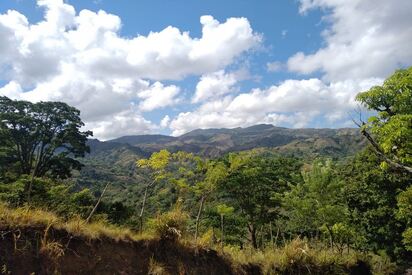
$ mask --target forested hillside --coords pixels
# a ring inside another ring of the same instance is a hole
[[[285,156],[293,156],[309,162],[319,157],[324,158],[329,158],[339,161],[352,156],[366,147],[366,140],[356,128],[338,129],[291,129],[275,127],[271,125],[257,125],[247,128],[195,130],[179,137],[157,135],[127,136],[104,142],[92,139],[88,141],[90,152],[80,161],[85,165],[79,173],[75,173],[75,179],[80,186],[90,188],[94,190],[100,190],[109,182],[113,183],[107,195],[115,200],[127,202],[132,205],[138,203],[142,189],[141,183],[142,179],[136,176],[136,160],[149,157],[152,153],[164,149],[173,152],[183,151],[193,153],[208,158],[219,158],[230,152],[236,152],[254,149],[258,152],[268,152]]]
[[[4,273],[40,272],[46,274],[73,272],[72,266],[79,265],[83,274],[115,273],[138,274],[282,274],[403,274],[412,264],[412,68],[397,71],[381,85],[358,94],[357,101],[375,113],[367,121],[357,120],[357,129],[289,129],[260,124],[247,128],[196,130],[180,137],[154,136],[131,136],[105,142],[89,139],[91,132],[83,130],[79,110],[59,102],[29,102],[0,97],[0,249],[0,262]],[[22,265],[25,261],[33,262],[33,268]],[[107,269],[101,269],[100,259],[104,259]],[[136,264],[130,254],[140,259]]]

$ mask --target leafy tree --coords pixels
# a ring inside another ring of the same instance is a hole
[[[177,175],[175,182],[181,190],[186,190],[194,194],[199,202],[199,206],[196,217],[195,226],[195,240],[197,240],[199,232],[199,226],[206,201],[211,194],[215,191],[218,185],[226,176],[226,167],[222,162],[213,160],[202,159],[201,157],[183,152],[178,152],[173,155],[179,164]]]
[[[139,216],[140,226],[140,232],[143,227],[143,217],[146,205],[146,202],[149,190],[154,184],[163,180],[167,177],[167,171],[166,169],[170,161],[171,155],[169,151],[165,150],[161,150],[161,151],[153,153],[150,158],[146,159],[141,159],[136,162],[138,168],[147,170],[150,174],[150,178],[146,180],[142,202],[141,208]]]
[[[405,171],[393,171],[390,173],[381,169],[379,165],[381,160],[368,148],[341,166],[337,167],[337,176],[345,182],[344,189],[344,198],[348,207],[350,223],[355,230],[356,234],[355,244],[357,248],[364,250],[370,250],[375,252],[384,251],[394,259],[402,260],[407,258],[402,243],[402,233],[405,229],[405,223],[396,218],[397,208],[397,198],[400,192],[406,188],[411,182],[409,173]]]
[[[95,199],[89,189],[84,189],[80,191],[77,191],[74,185],[69,184],[45,178],[46,179],[35,178],[33,182],[32,199],[31,206],[51,210],[60,216],[67,218],[75,216],[80,216],[85,217],[89,213],[93,206]],[[22,206],[26,202],[25,191],[25,187],[32,179],[28,176],[22,176],[17,181],[6,184],[0,184],[0,201],[6,202],[10,205],[15,207]]]
[[[399,194],[398,199],[398,208],[397,217],[398,219],[406,222],[407,223],[407,227],[405,231],[403,233],[403,242],[407,250],[412,251],[412,186],[409,187],[409,188]]]
[[[324,229],[330,237],[330,241],[332,248],[335,242],[335,237],[333,226],[339,223],[345,223],[347,220],[347,208],[343,200],[343,193],[342,191],[343,185],[342,181],[337,180],[334,173],[334,166],[330,160],[324,162],[317,160],[303,172],[303,182],[292,187],[291,191],[286,194],[284,201],[289,228],[297,231],[301,234],[306,233],[312,233]]]
[[[0,146],[3,152],[6,150],[9,160],[14,160],[13,164],[17,163],[20,174],[32,175],[34,177],[41,177],[46,175],[57,178],[68,178],[71,174],[71,169],[80,169],[82,165],[76,158],[83,157],[86,152],[89,152],[89,147],[86,145],[87,137],[93,134],[89,131],[81,132],[80,129],[84,124],[80,118],[80,111],[61,102],[46,102],[32,103],[25,101],[13,101],[6,97],[0,97]]]
[[[224,223],[224,217],[233,213],[234,209],[234,208],[225,204],[219,204],[217,207],[217,213],[220,215],[221,219],[221,236],[222,234],[221,240],[221,244],[222,250],[223,250],[225,238]]]
[[[369,109],[377,112],[377,114],[370,117],[367,123],[362,122],[361,127],[362,134],[367,138],[375,152],[379,155],[384,162],[384,165],[389,164],[392,168],[401,169],[412,173],[412,67],[409,68],[396,71],[393,75],[386,79],[383,85],[373,87],[369,90],[358,94],[356,99],[363,104]]]
[[[230,202],[247,221],[247,227],[251,244],[254,248],[258,248],[257,235],[258,228],[278,218],[280,214],[282,197],[285,192],[289,190],[290,186],[301,180],[299,174],[300,164],[296,159],[290,158],[271,156],[257,155],[252,152],[245,152],[247,153],[230,154],[228,158],[228,175],[224,181],[218,186],[224,198]]]

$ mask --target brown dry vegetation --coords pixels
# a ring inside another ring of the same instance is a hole
[[[152,221],[155,225],[152,233],[137,234],[126,228],[121,228],[102,222],[86,223],[79,218],[66,221],[49,212],[25,207],[14,209],[0,204],[0,265],[2,274],[64,274],[226,274],[373,274],[390,274],[393,268],[390,264],[370,256],[352,251],[343,254],[333,251],[310,247],[307,242],[297,239],[280,248],[267,249],[263,251],[225,247],[223,254],[200,243],[196,246],[189,240],[180,238],[181,232],[177,238],[170,238],[170,232],[180,231],[179,223],[170,231],[173,226],[172,219],[183,220],[184,216],[173,212],[159,217]]]
[[[130,230],[116,227],[102,223],[87,224],[78,219],[65,222],[49,212],[26,208],[11,209],[1,204],[0,209],[0,266],[6,273],[19,274],[89,274],[245,274],[241,269],[234,269],[229,261],[213,250],[192,247],[177,241],[158,238],[154,236],[133,234]]]

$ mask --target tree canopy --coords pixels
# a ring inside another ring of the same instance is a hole
[[[395,168],[402,169],[412,173],[412,66],[411,68],[398,70],[391,76],[380,86],[375,86],[367,91],[359,93],[356,99],[369,109],[377,112],[376,115],[371,116],[367,123],[362,122],[362,133],[369,141],[378,155],[385,161],[384,165],[388,164]]]
[[[66,178],[70,176],[72,169],[80,169],[82,165],[76,158],[83,157],[86,152],[89,152],[89,148],[86,143],[88,137],[93,134],[89,131],[82,132],[80,129],[84,124],[80,118],[80,111],[62,102],[45,102],[33,103],[26,101],[22,101],[12,100],[6,97],[0,97],[0,147],[2,152],[7,151],[7,159],[8,166],[12,166],[18,174],[29,174],[35,177],[41,177],[47,174],[52,177],[57,178]]]

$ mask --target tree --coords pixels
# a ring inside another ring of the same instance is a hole
[[[334,173],[334,166],[330,160],[324,161],[317,160],[305,171],[303,171],[303,183],[293,186],[290,191],[285,196],[284,203],[287,213],[289,228],[301,234],[317,232],[319,230],[325,229],[330,239],[331,246],[333,247],[335,241],[334,226],[340,223],[346,223],[347,219],[347,208],[343,200],[343,182],[336,178]]]
[[[80,118],[80,111],[62,102],[46,102],[32,103],[25,101],[13,101],[6,97],[0,97],[0,142],[1,152],[7,151],[6,155],[8,159],[8,166],[17,169],[17,173],[31,175],[32,179],[28,187],[28,199],[29,201],[34,177],[42,177],[46,175],[53,178],[66,178],[71,176],[71,169],[81,170],[82,164],[75,158],[82,157],[90,150],[86,143],[88,137],[93,134],[89,131],[82,132],[80,129],[84,124]]]
[[[80,129],[84,124],[80,118],[80,111],[61,102],[46,102],[32,103],[25,101],[13,101],[6,97],[0,97],[0,123],[1,147],[6,147],[9,151],[8,156],[17,162],[20,174],[32,175],[35,177],[41,177],[47,174],[56,178],[68,178],[71,174],[71,169],[80,169],[82,165],[75,157],[83,157],[86,152],[89,152],[89,147],[86,145],[87,137],[93,134],[89,131],[81,132]]]
[[[402,169],[412,174],[412,67],[397,71],[391,76],[380,86],[375,86],[367,91],[359,93],[356,98],[360,102],[370,110],[377,112],[377,114],[370,117],[367,123],[361,121],[360,127],[361,125],[361,132],[367,139],[374,150],[383,161],[384,166],[388,164],[395,169]]]
[[[400,193],[398,197],[398,207],[399,209],[397,213],[397,218],[402,221],[406,222],[407,226],[406,230],[403,233],[403,242],[407,250],[412,251],[412,186],[409,186],[406,190]]]
[[[300,179],[299,173],[300,165],[296,159],[284,157],[257,155],[252,152],[245,152],[236,154],[233,153],[228,156],[228,176],[219,186],[222,196],[234,206],[247,221],[247,227],[249,234],[249,240],[254,248],[258,248],[257,238],[258,228],[278,218],[280,213],[282,197],[285,192]]]
[[[222,162],[214,160],[205,160],[198,156],[183,152],[178,152],[173,155],[173,159],[177,160],[179,167],[175,181],[178,187],[182,190],[187,190],[195,195],[199,202],[199,206],[196,217],[195,226],[195,241],[198,238],[200,221],[206,201],[211,194],[215,191],[218,185],[227,175],[225,166]]]
[[[234,209],[234,208],[225,204],[221,204],[217,205],[217,212],[220,216],[221,220],[221,247],[223,252],[224,243],[225,239],[224,228],[224,218],[225,216],[230,214],[233,213]]]
[[[397,208],[397,198],[400,192],[406,188],[411,182],[410,174],[403,170],[395,170],[390,173],[380,168],[380,158],[374,153],[370,147],[364,151],[351,158],[345,163],[337,167],[337,176],[345,183],[343,187],[344,199],[349,211],[349,223],[355,229],[356,235],[354,245],[361,250],[384,251],[395,260],[407,259],[402,243],[402,233],[405,229],[405,223],[396,218]]]
[[[152,154],[150,158],[146,159],[141,159],[136,162],[138,168],[145,169],[150,173],[150,178],[146,181],[139,218],[140,226],[140,232],[143,228],[143,217],[146,205],[147,198],[149,189],[156,183],[166,178],[167,174],[166,169],[169,163],[171,156],[170,152],[166,150],[161,150]]]

